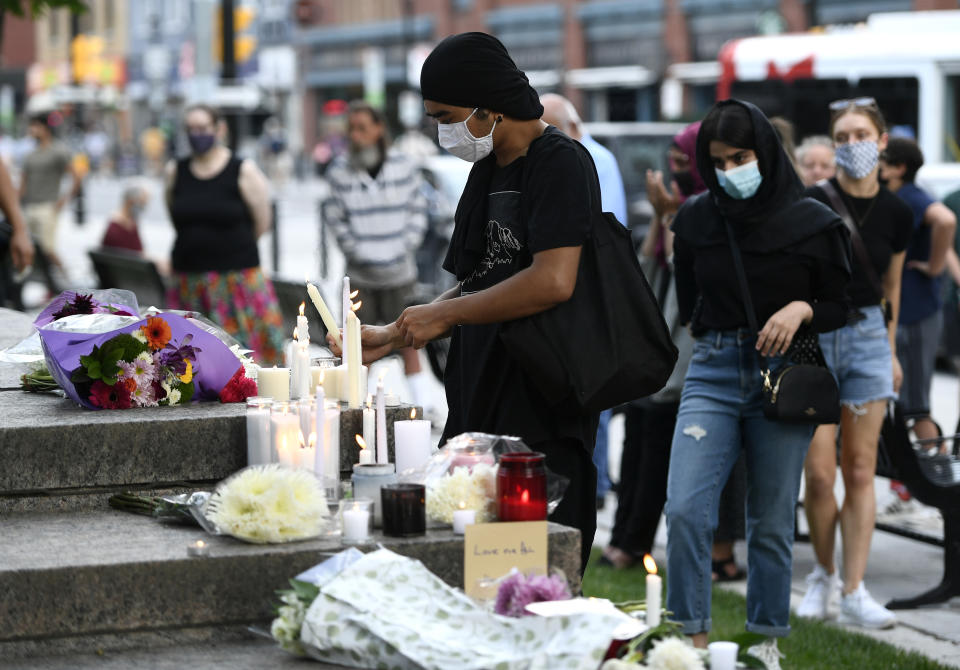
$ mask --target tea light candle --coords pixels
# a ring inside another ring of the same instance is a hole
[[[430,458],[432,452],[431,445],[431,421],[416,419],[416,409],[412,409],[410,415],[410,420],[396,421],[394,425],[395,453],[396,468],[398,473],[419,467]]]
[[[399,396],[389,391],[387,391],[384,397],[384,402],[385,406],[390,407],[396,407],[402,405]]]
[[[457,535],[464,535],[466,526],[476,523],[476,511],[471,509],[464,509],[465,503],[461,502],[459,510],[454,510],[453,515],[453,532]]]
[[[209,545],[203,540],[195,540],[197,541],[187,544],[187,555],[193,557],[204,557],[209,555]]]
[[[653,558],[650,554],[646,554],[643,559],[644,566],[647,571],[646,580],[646,624],[652,628],[660,624],[661,618],[661,609],[662,579],[657,573],[657,567]]]
[[[334,401],[325,401],[323,405],[323,422],[322,441],[320,440],[318,427],[318,445],[314,470],[323,483],[328,500],[337,500],[340,496],[339,484],[340,480],[340,414],[339,403]]]
[[[342,500],[340,510],[342,529],[342,541],[349,544],[367,542],[370,536],[369,532],[371,515],[370,509],[373,501],[361,499],[349,500]]]
[[[261,396],[273,398],[274,401],[284,402],[290,400],[290,368],[261,368],[258,372],[257,379],[258,391]]]
[[[251,397],[246,400],[247,465],[262,464],[267,464],[271,462],[271,447],[270,438],[271,434],[270,411],[273,399],[266,397]]]

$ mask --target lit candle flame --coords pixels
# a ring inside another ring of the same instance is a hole
[[[528,503],[530,497],[529,490],[525,489],[524,489],[521,494],[521,502],[526,503]]]
[[[305,315],[305,302],[301,302],[301,304],[299,308],[299,313],[300,317]]]
[[[326,369],[321,369],[320,374],[319,380],[319,384],[322,385],[324,384],[325,376]]]
[[[305,439],[302,430],[298,430],[298,441],[300,448],[305,448],[306,446]]]
[[[298,333],[298,329],[296,328],[294,328],[293,334],[293,338],[296,342],[297,341],[299,340]]]
[[[357,443],[360,447],[362,449],[366,449],[367,447],[366,443],[362,436],[358,434],[355,437]]]
[[[362,303],[362,300],[352,304],[351,309],[353,312],[357,312],[361,307]]]
[[[194,546],[198,548],[202,548],[206,546],[206,543],[202,540],[197,540],[194,544]]]
[[[648,574],[655,575],[659,572],[658,571],[656,563],[651,554],[644,554],[643,561],[644,567]]]
[[[359,291],[358,289],[353,291],[349,294],[349,296],[351,299],[355,298],[359,295]]]
[[[459,504],[459,509],[462,510],[466,509],[466,505],[464,501],[460,501]]]
[[[415,421],[417,414],[416,408],[412,408],[410,414],[410,419]]]

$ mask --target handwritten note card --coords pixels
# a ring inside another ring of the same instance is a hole
[[[465,593],[476,598],[495,598],[497,586],[490,583],[516,567],[524,573],[536,572],[546,575],[548,546],[547,537],[547,521],[523,522],[476,524],[467,525],[465,531],[464,579]]]

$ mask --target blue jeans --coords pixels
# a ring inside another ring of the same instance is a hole
[[[598,473],[596,498],[604,498],[611,487],[611,482],[609,477],[608,458],[608,446],[609,422],[612,416],[612,409],[608,409],[600,413],[599,421],[596,441],[592,459]]]
[[[711,544],[717,524],[720,495],[742,447],[745,451],[747,478],[746,513],[746,536],[748,547],[747,630],[770,636],[785,636],[789,631],[789,608],[794,530],[794,512],[804,460],[814,429],[812,425],[778,423],[763,417],[759,355],[755,349],[756,337],[745,330],[711,332],[697,339],[683,390],[672,446],[666,508],[668,531],[667,562],[667,606],[688,635],[711,630]],[[774,370],[781,362],[775,358],[769,360]]]

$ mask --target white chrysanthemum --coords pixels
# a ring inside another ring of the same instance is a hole
[[[211,509],[210,518],[222,531],[251,542],[266,543],[284,542],[315,537],[322,532],[328,509],[322,486],[315,476],[306,471],[288,469],[274,464],[247,468],[226,482],[215,492],[210,504]]]
[[[496,467],[481,463],[473,466],[472,470],[466,467],[455,467],[453,472],[438,479],[426,490],[426,510],[431,519],[444,523],[452,523],[453,512],[461,508],[477,510],[476,523],[483,523],[495,519],[494,505],[496,489]]]
[[[181,391],[178,389],[168,389],[166,399],[168,405],[175,405],[179,403],[181,399]]]
[[[670,637],[655,643],[646,660],[649,670],[704,670],[704,665],[699,653],[687,642],[680,638]]]
[[[146,351],[140,353],[135,359],[135,361],[140,361],[144,363],[148,363],[155,366],[155,361],[153,356],[150,352]]]
[[[147,337],[140,328],[138,328],[129,334],[141,343],[146,344],[147,342]]]
[[[619,659],[607,659],[601,667],[601,670],[641,670],[646,666],[644,666]]]

